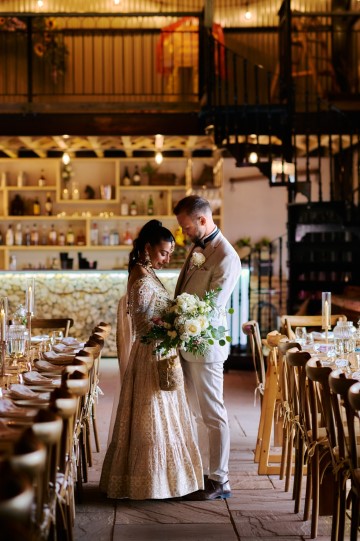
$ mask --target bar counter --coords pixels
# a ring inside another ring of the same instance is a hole
[[[12,314],[20,304],[25,305],[25,293],[27,280],[31,277],[35,277],[35,316],[39,318],[49,318],[70,317],[74,319],[74,325],[70,330],[70,335],[80,339],[86,339],[91,333],[92,328],[102,320],[112,324],[112,332],[106,342],[103,352],[103,356],[116,356],[116,320],[118,301],[125,292],[128,274],[126,270],[110,271],[0,271],[0,296],[8,296],[10,319]],[[159,276],[171,295],[173,295],[179,271],[175,269],[159,271]]]

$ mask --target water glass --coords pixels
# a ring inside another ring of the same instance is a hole
[[[64,337],[63,331],[59,330],[55,330],[50,333],[51,344],[54,345],[60,343]]]
[[[295,329],[295,333],[296,341],[301,345],[305,345],[306,343],[307,334],[306,327],[296,327]]]
[[[8,347],[8,351],[11,358],[18,359],[25,355],[26,347],[26,330],[25,326],[21,325],[10,325],[9,328]]]

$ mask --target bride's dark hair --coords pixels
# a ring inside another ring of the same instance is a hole
[[[148,242],[151,246],[155,246],[159,244],[163,241],[175,243],[174,237],[170,230],[164,227],[160,221],[153,219],[148,222],[143,226],[133,244],[133,248],[129,255],[128,273],[130,273],[134,266],[144,254],[145,250],[145,246]]]

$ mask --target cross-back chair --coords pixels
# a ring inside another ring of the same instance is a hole
[[[293,329],[298,326],[311,327],[317,327],[321,328],[322,324],[322,315],[281,315],[281,328],[286,335],[291,339],[295,338],[295,335]],[[345,315],[332,314],[330,317],[330,322],[331,326],[337,325],[336,324],[339,319],[347,320]]]
[[[32,330],[48,330],[46,331],[55,330],[62,330],[64,334],[64,338],[68,336],[70,328],[74,325],[74,320],[71,318],[32,318],[31,322],[31,326]]]
[[[247,322],[243,323],[242,328],[243,332],[249,337],[250,346],[252,355],[253,364],[255,372],[257,386],[255,390],[255,397],[258,392],[260,395],[260,402],[262,405],[262,399],[264,394],[265,378],[266,367],[265,366],[265,361],[262,348],[262,343],[260,331],[259,326],[257,321],[252,320]]]
[[[350,406],[347,419],[348,423],[350,456],[352,465],[351,470],[351,518],[350,541],[357,541],[360,513],[360,450],[357,435],[359,431],[360,415],[360,381],[352,385],[348,391],[348,398]]]

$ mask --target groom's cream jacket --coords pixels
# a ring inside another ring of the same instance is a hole
[[[206,259],[201,266],[195,266],[190,264],[194,246],[190,252],[180,273],[175,290],[175,296],[185,292],[203,297],[206,291],[221,289],[218,294],[217,301],[217,305],[223,309],[225,314],[221,319],[212,320],[212,324],[215,328],[223,324],[227,329],[225,307],[240,276],[241,266],[240,259],[237,253],[220,231],[215,238],[207,243],[201,251]],[[193,362],[211,363],[216,362],[224,362],[227,358],[229,354],[229,343],[222,347],[217,343],[210,347],[204,356],[197,357],[189,353],[182,350],[181,355],[183,359]]]

